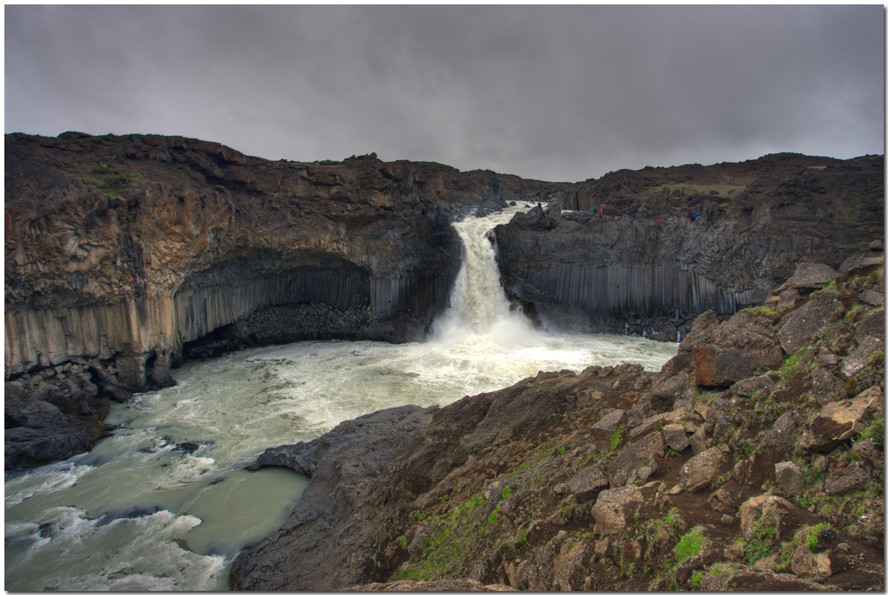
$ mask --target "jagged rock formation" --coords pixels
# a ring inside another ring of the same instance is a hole
[[[280,532],[247,549],[231,571],[237,589],[286,590],[424,590],[435,584],[531,590],[883,590],[884,578],[884,302],[884,256],[878,251],[849,258],[833,273],[813,275],[805,266],[768,296],[764,306],[742,310],[721,323],[711,311],[696,318],[677,355],[656,374],[631,365],[542,373],[502,390],[466,398],[441,409],[378,412],[401,420],[394,434],[372,418],[356,420],[362,431],[344,427],[335,437],[274,449],[262,458],[269,464],[290,466],[312,476],[311,497],[300,502]],[[365,454],[374,454],[370,466],[359,465]],[[329,453],[324,441],[336,443],[336,453]],[[388,444],[378,453],[373,444]]]
[[[400,341],[419,339],[435,316],[444,309],[460,263],[460,245],[449,221],[471,207],[497,208],[518,197],[548,198],[546,185],[488,172],[461,172],[443,165],[405,162],[382,163],[373,154],[336,163],[271,162],[243,155],[223,145],[176,137],[148,136],[100,137],[68,132],[55,139],[14,134],[6,136],[6,184],[5,371],[9,398],[6,405],[7,469],[63,458],[90,446],[98,436],[109,398],[125,400],[129,394],[171,384],[169,370],[185,357],[200,357],[248,345],[313,338],[372,339]]]
[[[742,163],[620,171],[580,184],[558,204],[522,215],[496,230],[501,269],[511,294],[554,326],[652,334],[675,341],[681,328],[698,314],[710,309],[728,315],[743,307],[758,303],[791,274],[798,261],[822,262],[834,267],[884,234],[884,162],[881,156],[863,157],[846,161],[781,153]],[[694,219],[687,217],[688,209],[700,215]],[[560,207],[581,210],[563,213]],[[591,210],[602,209],[601,218]]]

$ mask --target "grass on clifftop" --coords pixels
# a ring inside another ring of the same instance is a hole
[[[129,188],[134,188],[141,184],[145,178],[144,174],[138,170],[129,168],[125,171],[122,169],[100,165],[96,165],[90,169],[91,175],[82,180],[84,184],[98,188],[107,198],[120,198]]]

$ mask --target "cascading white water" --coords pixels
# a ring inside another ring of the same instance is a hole
[[[495,245],[491,235],[493,226],[506,222],[522,207],[513,207],[486,217],[469,217],[453,224],[463,243],[463,259],[451,296],[449,308],[435,325],[435,339],[452,343],[471,341],[491,342],[507,345],[525,344],[534,340],[536,333],[528,319],[519,311],[512,309],[501,286],[496,259]]]
[[[540,370],[581,369],[589,365],[633,362],[656,371],[676,350],[676,345],[623,336],[554,335],[534,330],[521,313],[511,310],[500,286],[488,229],[510,218],[515,208],[483,218],[469,218],[455,225],[465,245],[464,262],[447,312],[436,324],[432,341],[400,345],[371,342],[308,342],[246,350],[174,370],[177,386],[137,396],[127,405],[114,405],[108,421],[120,427],[90,453],[5,478],[6,590],[225,590],[228,566],[240,548],[280,526],[308,481],[287,470],[267,469],[252,474],[241,469],[267,447],[316,438],[340,422],[382,408],[405,404],[446,405],[462,397],[509,385]]]

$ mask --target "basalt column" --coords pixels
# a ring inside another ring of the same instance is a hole
[[[719,233],[688,221],[674,220],[662,223],[628,218],[610,219],[587,216],[580,222],[563,218],[556,206],[545,210],[538,208],[517,216],[509,224],[496,227],[499,263],[507,291],[544,322],[562,329],[621,331],[635,325],[633,332],[644,333],[663,332],[666,338],[676,339],[679,324],[710,308],[718,313],[730,313],[761,300],[766,294],[764,288],[756,284],[753,271],[742,277],[728,274],[727,250],[721,250]],[[639,325],[638,319],[650,321]]]

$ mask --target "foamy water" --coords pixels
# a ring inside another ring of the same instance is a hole
[[[265,536],[283,523],[308,481],[285,469],[267,469],[252,473],[243,470],[264,448],[316,438],[342,421],[384,408],[407,404],[444,406],[464,396],[505,387],[540,370],[580,369],[629,361],[657,371],[676,351],[677,346],[634,337],[595,335],[553,335],[533,329],[520,312],[511,310],[500,288],[487,230],[511,217],[512,211],[456,224],[467,249],[449,312],[436,323],[432,341],[399,345],[374,342],[307,342],[245,350],[173,370],[178,386],[136,396],[129,404],[115,404],[108,421],[120,427],[91,452],[5,479],[6,590],[225,590],[230,562],[244,545]]]

